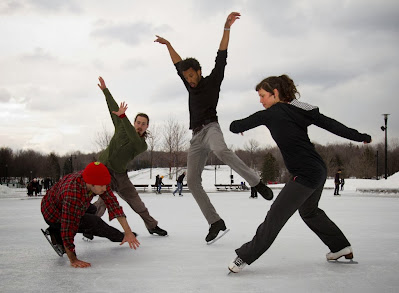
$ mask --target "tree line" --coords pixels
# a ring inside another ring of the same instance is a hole
[[[76,151],[61,156],[55,153],[45,154],[31,149],[14,151],[8,147],[0,147],[0,183],[11,177],[29,179],[50,177],[54,182],[66,174],[83,169],[88,163],[98,160],[100,152],[94,152],[86,154]],[[177,177],[181,170],[187,166],[187,152],[189,145],[189,133],[185,126],[171,117],[160,126],[152,125],[151,129],[147,134],[146,140],[148,147],[147,151],[138,156],[127,165],[129,171],[150,168],[150,178],[152,178],[152,168],[169,168],[169,178]],[[343,177],[370,178],[379,178],[384,175],[384,144],[364,144],[348,142],[350,143],[321,145],[315,144],[316,149],[320,154],[328,167],[328,176],[332,177],[341,168]],[[260,173],[264,181],[286,182],[291,176],[285,167],[280,151],[277,147],[262,148],[257,140],[251,139],[244,145],[243,149],[238,149],[234,152],[249,166]],[[396,173],[399,169],[399,143],[392,141],[388,153],[388,175]],[[104,127],[98,132],[94,143],[98,149],[103,150],[108,146],[113,134]],[[208,165],[224,165],[221,161],[211,152],[207,162]]]
[[[22,150],[14,151],[8,147],[0,147],[0,179],[3,183],[7,177],[27,178],[27,179],[51,177],[55,182],[61,177],[71,172],[81,170],[89,163],[98,159],[100,152],[94,152],[86,154],[77,151],[61,156],[54,153],[46,154],[33,150]],[[342,169],[344,178],[382,178],[385,172],[384,159],[384,144],[370,145],[347,143],[341,144],[315,145],[316,149],[321,155],[328,168],[328,176],[333,177],[338,169]],[[147,138],[148,150],[137,157],[128,164],[128,171],[148,168],[169,168],[170,179],[174,177],[187,165],[187,144],[170,133],[163,134],[168,138],[164,142],[160,150],[156,150],[154,140],[154,132]],[[242,149],[238,149],[234,152],[249,166],[260,173],[264,181],[286,182],[291,177],[284,165],[283,159],[277,147],[261,148],[256,140],[250,140]],[[399,171],[399,146],[389,148],[388,155],[388,176]],[[207,160],[207,165],[224,165],[221,161],[212,153]],[[180,132],[179,136],[184,136],[184,131],[175,125]]]

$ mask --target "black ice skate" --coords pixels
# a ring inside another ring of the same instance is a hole
[[[157,226],[152,229],[148,229],[149,233],[152,234],[157,234],[159,236],[167,236],[167,234],[168,234],[166,230],[161,229],[161,228]]]
[[[46,239],[52,247],[57,254],[61,257],[62,257],[65,252],[65,249],[63,245],[57,243],[55,238],[53,234],[52,236],[47,228],[45,231],[42,228],[41,230]]]
[[[223,219],[221,219],[216,222],[210,225],[209,232],[205,239],[208,245],[209,244],[214,243],[214,242],[225,234],[230,230],[228,229],[227,229]],[[225,231],[223,234],[218,237],[218,235],[220,231]]]
[[[272,200],[273,198],[273,191],[268,187],[261,181],[255,186],[254,187],[258,193],[260,193],[262,197],[266,199],[267,200]]]

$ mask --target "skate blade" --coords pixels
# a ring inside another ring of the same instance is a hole
[[[346,260],[342,260],[336,259],[338,260],[328,260],[326,261],[330,263],[343,264],[358,264],[358,262],[353,260],[353,259]]]
[[[231,230],[230,229],[226,229],[222,234],[217,236],[216,238],[211,241],[207,242],[207,245],[210,245],[214,243],[221,238],[227,233]]]

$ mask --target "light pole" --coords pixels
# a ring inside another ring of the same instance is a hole
[[[6,169],[5,175],[6,177],[6,186],[8,186],[8,181],[9,183],[8,176],[8,164],[5,165]]]
[[[379,162],[378,151],[377,149],[376,156],[376,180],[379,180],[378,169],[379,171]]]
[[[385,132],[385,178],[386,180],[388,176],[387,159],[387,125],[388,115],[391,115],[389,114],[381,114],[384,116],[385,126],[381,126],[381,130]]]

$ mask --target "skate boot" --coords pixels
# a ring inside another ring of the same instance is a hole
[[[154,234],[154,233],[158,235],[159,236],[166,236],[168,234],[167,231],[164,230],[157,226],[152,229],[148,229],[148,230],[150,234]]]
[[[218,235],[220,231],[225,231],[226,229],[225,223],[224,223],[223,219],[221,219],[214,223],[210,226],[208,235],[206,237],[206,242],[209,242],[215,239]]]
[[[257,192],[261,194],[261,196],[267,200],[272,200],[273,198],[273,191],[262,182],[261,181],[253,188],[255,188]]]
[[[84,236],[83,240],[90,241],[88,240],[92,240],[94,239],[94,235],[90,233],[83,233],[83,238]]]
[[[228,267],[230,271],[230,272],[234,273],[238,273],[247,265],[242,259],[237,256],[233,261],[232,260]]]
[[[346,247],[337,252],[334,253],[332,252],[327,253],[326,256],[327,260],[337,260],[343,256],[347,259],[353,259],[353,251],[351,247],[352,246],[347,246],[349,247]]]

